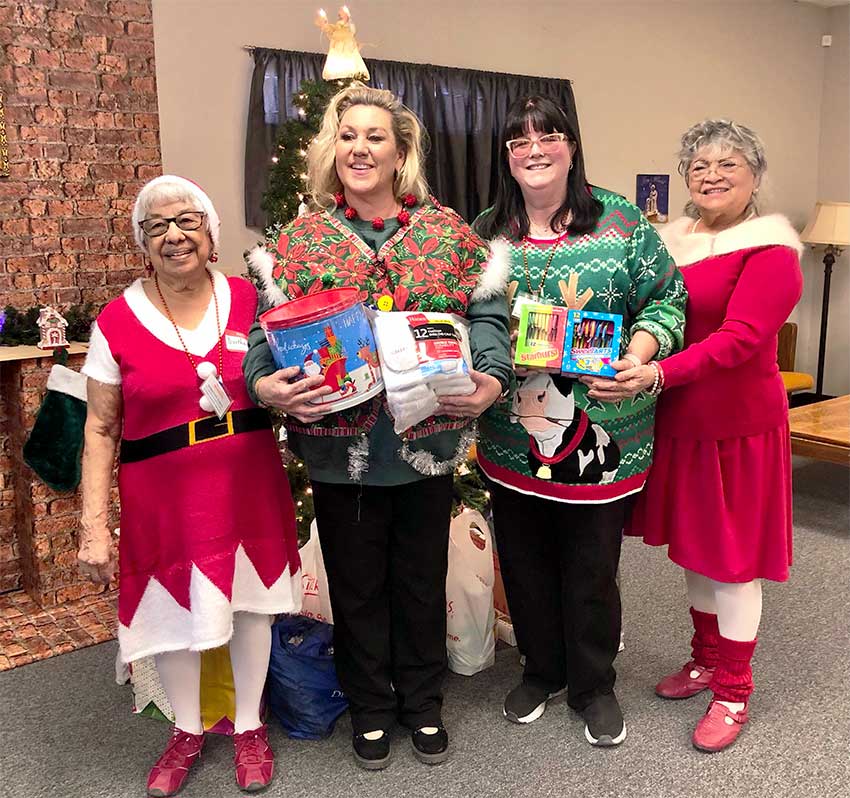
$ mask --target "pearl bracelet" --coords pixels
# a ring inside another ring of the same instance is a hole
[[[653,361],[648,364],[652,367],[655,373],[653,383],[646,391],[647,394],[651,396],[656,396],[660,394],[664,386],[664,376],[662,368],[656,361]]]

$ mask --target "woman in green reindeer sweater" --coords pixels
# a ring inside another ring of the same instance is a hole
[[[527,658],[522,681],[505,699],[504,714],[511,722],[528,723],[541,716],[550,697],[567,689],[569,705],[584,717],[586,738],[592,745],[617,746],[626,736],[625,724],[613,690],[621,617],[620,595],[615,580],[629,496],[642,489],[651,461],[655,397],[629,382],[608,381],[604,402],[593,396],[580,380],[560,374],[519,372],[515,390],[486,413],[480,422],[479,463],[491,482],[497,547],[518,645]],[[655,231],[635,206],[618,195],[587,184],[576,119],[547,97],[525,97],[510,107],[504,129],[499,181],[494,205],[476,220],[475,229],[487,239],[506,238],[510,248],[509,298],[528,296],[535,301],[622,316],[622,349],[613,366],[618,371],[665,357],[682,347],[685,299],[681,277]]]
[[[445,581],[454,466],[466,455],[472,440],[471,421],[504,392],[511,377],[506,289],[507,259],[488,261],[489,248],[455,212],[441,207],[427,194],[419,120],[389,92],[354,84],[333,97],[308,156],[309,189],[315,210],[289,224],[249,259],[264,276],[268,306],[338,285],[357,287],[363,300],[385,310],[448,311],[469,320],[475,393],[459,399],[451,414],[430,417],[398,437],[381,396],[344,411],[327,413],[309,402],[332,391],[318,374],[291,383],[299,368],[277,370],[261,329],[254,326],[243,368],[255,401],[285,411],[290,447],[307,462],[335,623],[335,660],[340,681],[350,703],[355,761],[367,770],[385,768],[390,758],[389,728],[398,720],[411,731],[414,754],[423,762],[436,765],[448,755],[448,737],[441,718],[441,686],[446,670]]]

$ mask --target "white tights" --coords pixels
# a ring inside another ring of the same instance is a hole
[[[716,581],[691,571],[685,570],[688,593],[691,604],[695,610],[717,615],[720,634],[727,639],[747,642],[756,638],[761,617],[762,607],[762,586],[760,578],[746,583],[725,583]]]
[[[272,616],[246,612],[235,612],[233,618],[233,635],[230,642],[230,655],[234,681],[236,709],[235,732],[240,733],[260,726],[259,709],[270,657]],[[175,725],[184,731],[199,735],[203,730],[200,706],[200,653],[196,651],[180,650],[156,655],[155,659],[157,671],[175,715]]]

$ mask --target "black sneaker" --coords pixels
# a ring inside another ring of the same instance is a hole
[[[374,740],[367,739],[364,734],[355,734],[352,741],[354,757],[359,766],[368,770],[380,770],[386,768],[390,760],[390,738],[387,732],[383,731],[382,736]]]
[[[422,727],[412,732],[411,738],[414,754],[419,761],[432,765],[442,763],[448,758],[449,750],[449,741],[446,729],[440,724],[436,733],[428,734],[422,731]]]
[[[548,700],[562,694],[566,688],[550,693],[538,687],[525,683],[521,683],[506,696],[503,708],[503,714],[509,721],[520,724],[530,723],[536,720],[544,713]]]
[[[585,737],[591,745],[602,747],[611,747],[616,746],[623,742],[626,737],[626,728],[621,710],[615,695],[613,692],[596,696],[592,701],[581,713],[585,721]]]

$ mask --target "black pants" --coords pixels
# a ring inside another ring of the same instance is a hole
[[[391,728],[397,719],[410,729],[441,724],[442,686],[447,669],[445,584],[452,495],[452,475],[386,488],[312,482],[314,503],[334,619],[335,662],[340,683],[349,700],[354,733]]]
[[[624,521],[632,502],[628,498],[604,504],[569,504],[532,497],[494,484],[491,491],[497,547],[509,608],[519,649],[527,657],[523,680],[551,693],[568,686],[568,704],[581,712],[596,695],[612,691],[616,677],[613,662],[618,650],[621,624],[620,596],[616,580]]]

